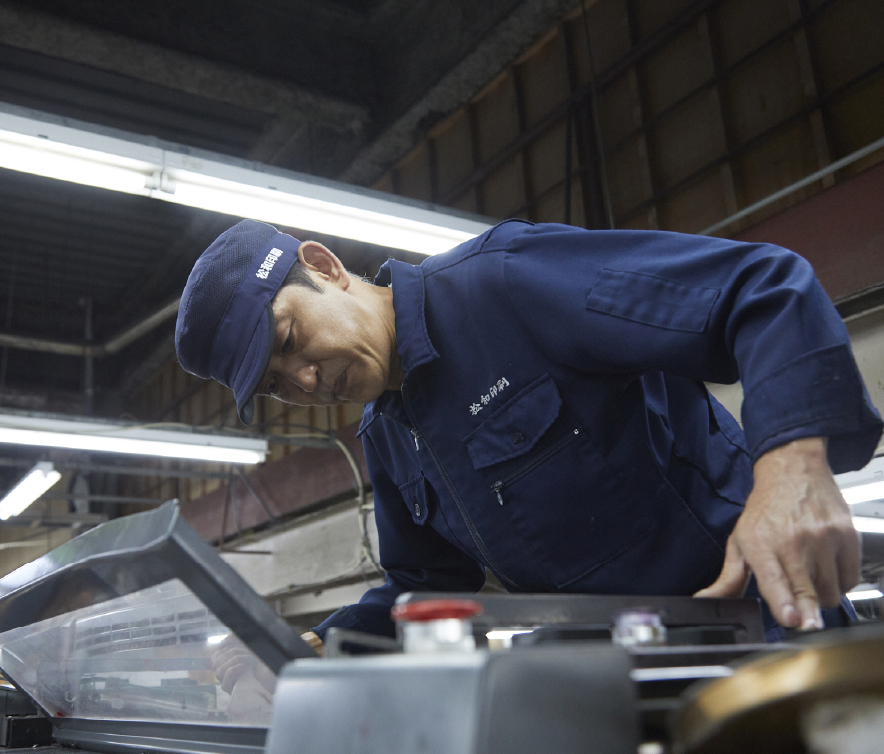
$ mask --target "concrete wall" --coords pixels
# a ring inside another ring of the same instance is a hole
[[[296,520],[284,527],[236,543],[236,552],[224,552],[222,557],[236,569],[257,592],[267,598],[280,614],[302,630],[306,630],[340,606],[357,602],[367,588],[384,583],[365,555],[357,505],[351,501]],[[371,557],[378,559],[378,539],[373,515],[368,513],[366,520]]]
[[[873,404],[884,416],[884,311],[877,311],[868,315],[859,317],[847,323],[854,355]],[[708,384],[710,391],[739,421],[743,395],[741,384],[731,385]]]

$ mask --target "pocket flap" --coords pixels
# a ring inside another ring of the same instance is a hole
[[[705,331],[711,311],[720,294],[720,289],[688,285],[644,273],[603,268],[600,273],[598,280],[589,291],[586,303],[587,309],[641,323],[671,330],[700,333]]]
[[[416,478],[407,482],[399,487],[400,492],[407,507],[415,523],[421,525],[425,524],[429,516],[428,503],[428,497],[425,478],[422,474]]]
[[[475,469],[481,469],[523,455],[532,449],[558,416],[562,403],[558,390],[550,375],[544,375],[512,398],[464,439]]]

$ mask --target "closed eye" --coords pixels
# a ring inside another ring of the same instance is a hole
[[[282,347],[281,352],[284,355],[288,355],[293,352],[294,348],[294,340],[292,332],[290,330],[286,339]]]

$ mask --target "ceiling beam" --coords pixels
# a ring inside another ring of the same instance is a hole
[[[449,115],[480,91],[525,50],[541,34],[578,4],[577,0],[526,0],[499,24],[476,46],[474,50],[429,89],[425,95],[379,135],[376,139],[361,150],[347,168],[339,176],[339,180],[360,185],[371,185],[390,167],[407,153],[441,117]],[[587,0],[590,5],[596,0]]]
[[[298,86],[247,72],[234,67],[70,21],[16,4],[0,1],[0,43],[131,77],[193,95],[278,117],[289,123],[319,123],[336,130],[351,131],[354,137],[361,134],[370,118],[367,109],[359,105]],[[280,137],[274,133],[270,140],[276,142]]]

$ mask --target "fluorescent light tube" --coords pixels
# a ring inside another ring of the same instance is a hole
[[[268,451],[266,439],[255,437],[164,430],[121,424],[79,421],[69,419],[11,414],[0,414],[0,443],[4,443],[172,458],[236,464],[256,464],[263,461]]]
[[[851,519],[858,532],[873,533],[884,533],[884,519],[880,518],[855,516]]]
[[[61,474],[55,470],[51,462],[39,462],[28,473],[0,502],[0,520],[6,520],[13,516],[17,516],[41,496],[61,478]]]
[[[154,197],[175,203],[322,233],[431,255],[447,250],[478,235],[478,233],[459,230],[394,216],[336,202],[315,199],[309,196],[300,196],[278,190],[247,185],[179,170],[172,170],[165,173],[172,177],[175,193],[155,192]],[[310,184],[304,184],[301,191],[311,192]]]
[[[0,427],[0,443],[4,443],[105,452],[207,461],[237,464],[256,464],[264,461],[264,454],[250,450],[160,441],[144,440],[94,435],[39,431]]]
[[[876,589],[868,589],[866,590],[854,591],[847,593],[847,597],[852,601],[856,601],[870,599],[878,599],[884,596],[880,590]]]
[[[884,499],[884,481],[879,481],[847,488],[841,490],[843,496],[846,502],[850,505],[876,500]]]
[[[152,169],[150,164],[124,158],[107,155],[94,151],[56,143],[48,140],[3,131],[0,135],[0,167],[71,182],[133,194],[145,194],[145,179]]]
[[[166,149],[145,144],[143,139],[120,132],[119,136],[111,136],[54,122],[10,113],[8,105],[0,109],[0,167],[127,193],[137,194],[189,206],[430,255],[436,254],[479,235],[491,227],[490,223],[389,198],[381,193],[274,169],[272,173],[238,164],[224,157],[182,148]]]

